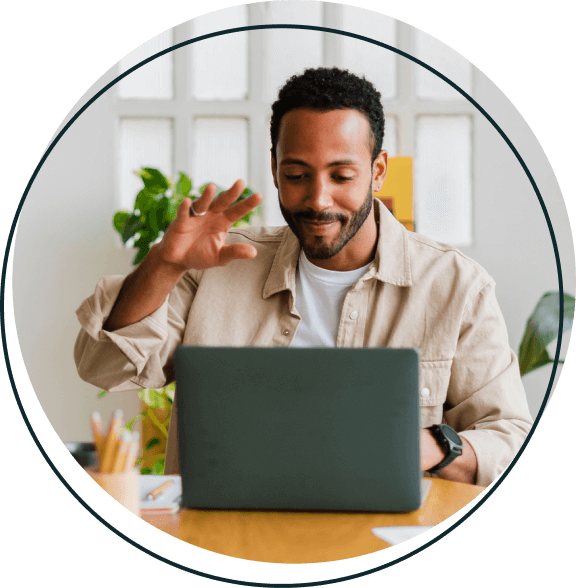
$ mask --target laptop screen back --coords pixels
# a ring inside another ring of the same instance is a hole
[[[182,506],[191,508],[410,512],[420,507],[418,351],[381,348],[368,349],[312,348],[201,348],[180,346],[175,355],[180,465],[183,484]]]

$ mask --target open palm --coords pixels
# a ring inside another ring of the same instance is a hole
[[[159,248],[162,261],[184,271],[191,269],[201,270],[219,266],[223,266],[236,259],[250,259],[255,257],[257,252],[254,246],[247,244],[225,245],[227,233],[231,226],[262,202],[262,197],[258,192],[235,204],[245,187],[243,180],[237,180],[231,188],[214,198],[217,189],[213,183],[207,186],[202,195],[195,201],[192,210],[192,200],[188,198],[184,199],[178,209],[177,216],[168,227]]]

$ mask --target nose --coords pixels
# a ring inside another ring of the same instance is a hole
[[[308,208],[315,211],[322,211],[328,209],[333,206],[333,200],[330,192],[330,188],[327,181],[318,174],[310,183],[308,187],[305,203]]]

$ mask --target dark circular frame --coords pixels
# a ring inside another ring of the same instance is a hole
[[[207,34],[175,45],[144,60],[116,78],[93,97],[71,118],[45,151],[27,185],[12,221],[4,254],[0,287],[0,298],[4,304],[6,297],[6,277],[17,224],[26,197],[40,169],[58,142],[74,122],[90,105],[124,77],[156,58],[187,45],[226,34],[263,29],[300,29],[338,34],[361,40],[394,52],[422,66],[445,81],[475,106],[495,128],[513,152],[530,181],[542,208],[552,241],[558,274],[560,317],[556,350],[553,367],[545,397],[531,430],[515,458],[498,479],[473,502],[468,505],[463,514],[458,513],[443,523],[441,534],[436,534],[439,526],[409,541],[377,553],[343,562],[329,562],[312,566],[288,566],[245,561],[214,554],[165,535],[162,540],[169,545],[172,557],[180,553],[187,560],[201,558],[215,569],[227,569],[230,563],[238,569],[235,573],[260,574],[260,581],[245,581],[217,575],[187,566],[149,549],[109,522],[79,494],[90,497],[90,502],[99,501],[98,510],[105,510],[124,521],[138,537],[148,536],[158,544],[158,531],[129,513],[91,483],[73,459],[66,451],[52,429],[39,420],[44,416],[34,397],[27,398],[25,408],[15,380],[7,343],[5,314],[1,313],[2,343],[8,375],[17,405],[31,437],[47,464],[76,501],[107,529],[144,554],[177,569],[200,577],[243,586],[264,586],[278,583],[277,574],[292,585],[319,586],[359,578],[393,566],[434,544],[456,528],[485,503],[508,476],[531,440],[549,399],[558,365],[562,335],[564,293],[559,251],[549,215],[535,181],[519,153],[505,133],[489,114],[468,94],[448,78],[422,61],[397,48],[354,33],[318,26],[277,24],[238,27]],[[42,443],[30,420],[31,413],[37,419],[36,423],[44,430]],[[44,448],[50,444],[52,456],[58,452],[58,467]],[[369,567],[360,572],[352,572],[352,568],[358,569],[358,564]],[[320,577],[329,571],[331,578]],[[383,563],[377,560],[383,557],[388,560]],[[309,578],[303,582],[301,574]],[[80,508],[75,511],[79,517]]]

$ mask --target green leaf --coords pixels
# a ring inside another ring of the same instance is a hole
[[[170,182],[159,170],[152,168],[142,168],[134,173],[137,175],[143,180],[145,188],[156,194],[162,193],[170,188]]]
[[[98,398],[101,398],[107,395],[109,392],[105,390],[101,390],[98,394]]]
[[[130,216],[128,212],[124,210],[116,212],[113,218],[113,225],[116,231],[121,235],[122,235],[124,228],[129,217]]]
[[[545,351],[535,356],[530,364],[528,371],[532,371],[543,366],[553,362],[553,359],[551,358],[546,350]],[[521,375],[525,375],[522,373],[521,371]],[[523,372],[526,373],[528,372]]]
[[[156,462],[153,467],[152,473],[158,475],[164,475],[165,458],[161,458],[156,461]]]
[[[165,211],[165,223],[166,227],[176,218],[179,205],[181,201],[180,199],[173,197],[169,201]]]
[[[144,451],[147,451],[153,447],[160,444],[161,440],[157,438],[153,438],[149,440],[146,446]]]
[[[160,229],[158,222],[158,216],[159,202],[155,201],[150,207],[150,208],[147,212],[147,223],[153,233],[158,234]]]
[[[170,221],[168,218],[168,212],[167,212],[171,202],[171,198],[164,196],[156,203],[153,211],[150,212],[151,216],[154,216],[154,221],[157,233],[165,231]]]
[[[145,257],[148,253],[151,247],[147,246],[142,246],[138,251],[132,262],[132,265],[135,266],[142,262]]]
[[[148,226],[145,225],[140,229],[138,238],[134,241],[133,248],[149,247],[151,243],[155,241],[158,236],[158,231],[154,231]]]
[[[126,430],[131,432],[135,423],[139,420],[144,417],[146,413],[144,412],[137,415],[137,416],[130,420],[126,423],[125,428]]]
[[[143,467],[142,469],[141,467],[140,473],[143,475],[149,475],[153,473],[151,469],[148,467]]]
[[[138,194],[135,201],[134,208],[135,210],[139,210],[142,217],[148,215],[149,211],[155,207],[156,201],[156,194],[152,191],[144,187]]]
[[[184,172],[179,172],[179,178],[176,184],[175,190],[177,194],[183,197],[187,197],[192,189],[192,183],[190,178]]]
[[[558,336],[560,324],[560,297],[559,292],[548,292],[542,296],[528,321],[518,354],[521,376],[553,361],[546,350],[546,346]],[[575,297],[564,293],[563,304],[563,315],[562,333],[572,328],[575,304]]]
[[[139,397],[145,404],[154,408],[165,409],[166,407],[166,403],[165,399],[161,390],[153,389],[143,389],[138,392]]]
[[[139,217],[133,214],[127,219],[121,235],[123,243],[125,243],[139,231],[144,228],[144,226]]]

